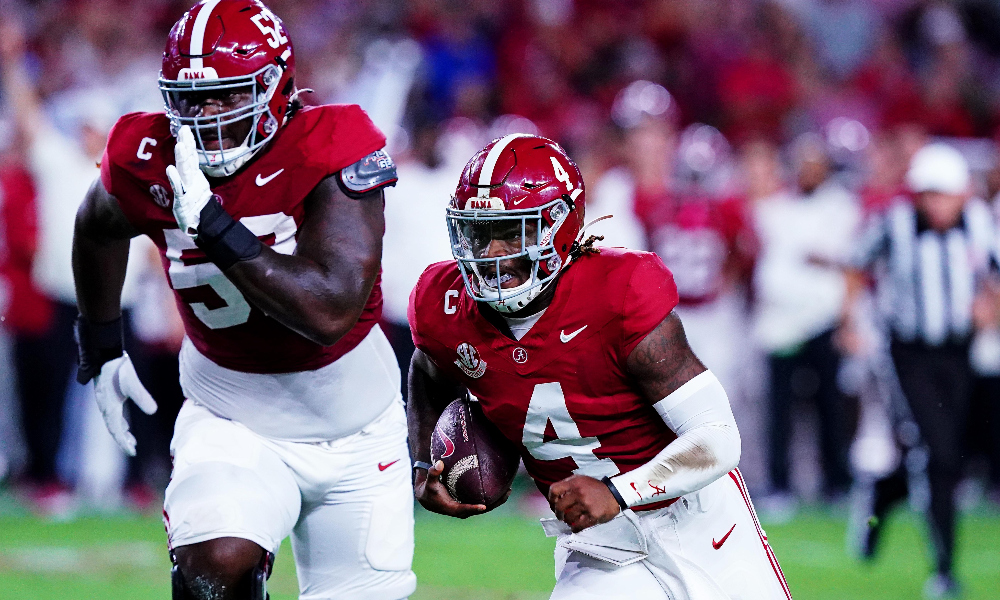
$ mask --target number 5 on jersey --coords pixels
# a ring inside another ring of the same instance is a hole
[[[242,294],[214,263],[185,264],[184,251],[198,251],[193,239],[178,229],[165,229],[164,234],[167,248],[166,255],[170,262],[169,271],[170,284],[175,291],[205,286],[210,287],[223,302],[223,306],[211,308],[204,302],[189,302],[193,312],[205,325],[212,329],[228,328],[245,323],[249,319],[251,307]],[[274,244],[270,247],[277,252],[290,255],[296,248],[295,238],[296,226],[293,218],[282,213],[268,215],[245,217],[239,220],[258,237],[274,236]]]
[[[620,471],[610,458],[599,459],[594,453],[601,445],[597,437],[581,437],[578,427],[569,413],[564,394],[559,382],[536,384],[530,401],[523,430],[522,444],[535,459],[545,461],[552,461],[564,458],[572,458],[577,466],[573,473],[598,478],[617,475]],[[558,438],[544,442],[545,433],[550,423]]]

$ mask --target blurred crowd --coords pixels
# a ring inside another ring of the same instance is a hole
[[[900,390],[887,347],[894,335],[882,317],[900,308],[880,292],[878,269],[852,262],[865,224],[930,188],[915,189],[908,175],[916,152],[935,140],[957,150],[969,178],[957,195],[1000,215],[1000,7],[982,0],[376,0],[274,0],[267,4],[285,21],[297,54],[297,82],[306,103],[360,103],[389,138],[388,149],[399,165],[399,184],[387,194],[384,262],[385,328],[405,369],[412,349],[406,322],[408,293],[426,264],[451,258],[443,212],[465,161],[491,138],[521,130],[558,140],[581,167],[587,186],[587,220],[614,214],[589,230],[605,237],[603,244],[655,251],[673,271],[681,295],[679,311],[694,350],[726,385],[743,435],[743,469],[762,510],[776,517],[792,514],[801,500],[846,503],[850,490],[921,462],[920,443],[904,444],[911,420],[900,416]],[[71,322],[75,314],[70,248],[75,209],[97,174],[105,137],[116,117],[126,112],[163,110],[156,82],[166,32],[190,2],[171,0],[0,1],[0,320],[0,480],[7,476],[27,504],[40,512],[65,515],[76,507],[154,506],[170,470],[167,449],[172,422],[181,401],[175,358],[182,334],[155,251],[143,240],[134,241],[124,302],[129,324],[127,349],[162,410],[153,417],[131,414],[141,453],[126,463],[106,433],[85,387],[76,384]],[[985,269],[975,280],[976,317],[960,343],[973,378],[967,412],[954,442],[963,498],[1000,493],[1000,334],[989,294],[995,269]],[[920,506],[920,488],[911,481],[910,502]]]

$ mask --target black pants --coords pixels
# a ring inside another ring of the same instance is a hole
[[[964,441],[971,395],[973,378],[969,363],[967,345],[951,345],[943,347],[930,347],[893,341],[891,352],[901,387],[929,451],[928,478],[930,489],[930,527],[935,548],[938,573],[950,573],[952,568],[955,532],[955,515],[954,492],[961,476],[964,453]]]
[[[847,463],[847,413],[844,399],[837,386],[839,356],[832,343],[832,330],[806,341],[795,353],[784,355],[772,354],[769,358],[771,377],[769,449],[769,463],[772,488],[776,493],[789,490],[789,448],[792,427],[791,410],[794,401],[812,397],[816,400],[819,416],[821,463],[825,478],[825,492],[830,495],[845,494],[851,484]]]
[[[58,302],[54,306],[53,320],[47,331],[39,335],[18,335],[15,340],[14,358],[17,375],[23,428],[28,457],[26,476],[34,483],[44,484],[56,481],[56,460],[63,432],[65,400],[76,362],[76,348],[73,336],[73,323],[78,311],[74,305]]]
[[[975,376],[970,410],[968,438],[970,456],[980,455],[986,459],[989,469],[989,485],[995,489],[1000,489],[1000,376]]]

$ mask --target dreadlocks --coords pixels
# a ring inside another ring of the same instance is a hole
[[[584,255],[593,255],[600,254],[600,249],[594,245],[598,242],[604,240],[604,236],[592,235],[582,242],[574,241],[569,252],[570,257],[574,260]]]

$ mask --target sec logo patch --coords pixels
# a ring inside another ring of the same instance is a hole
[[[171,195],[161,184],[154,184],[149,188],[149,192],[156,204],[164,209],[169,206],[171,201]]]
[[[468,343],[463,342],[457,347],[458,359],[453,363],[457,366],[468,376],[472,378],[479,378],[483,376],[487,367],[487,363],[479,357],[478,352],[475,347]]]

